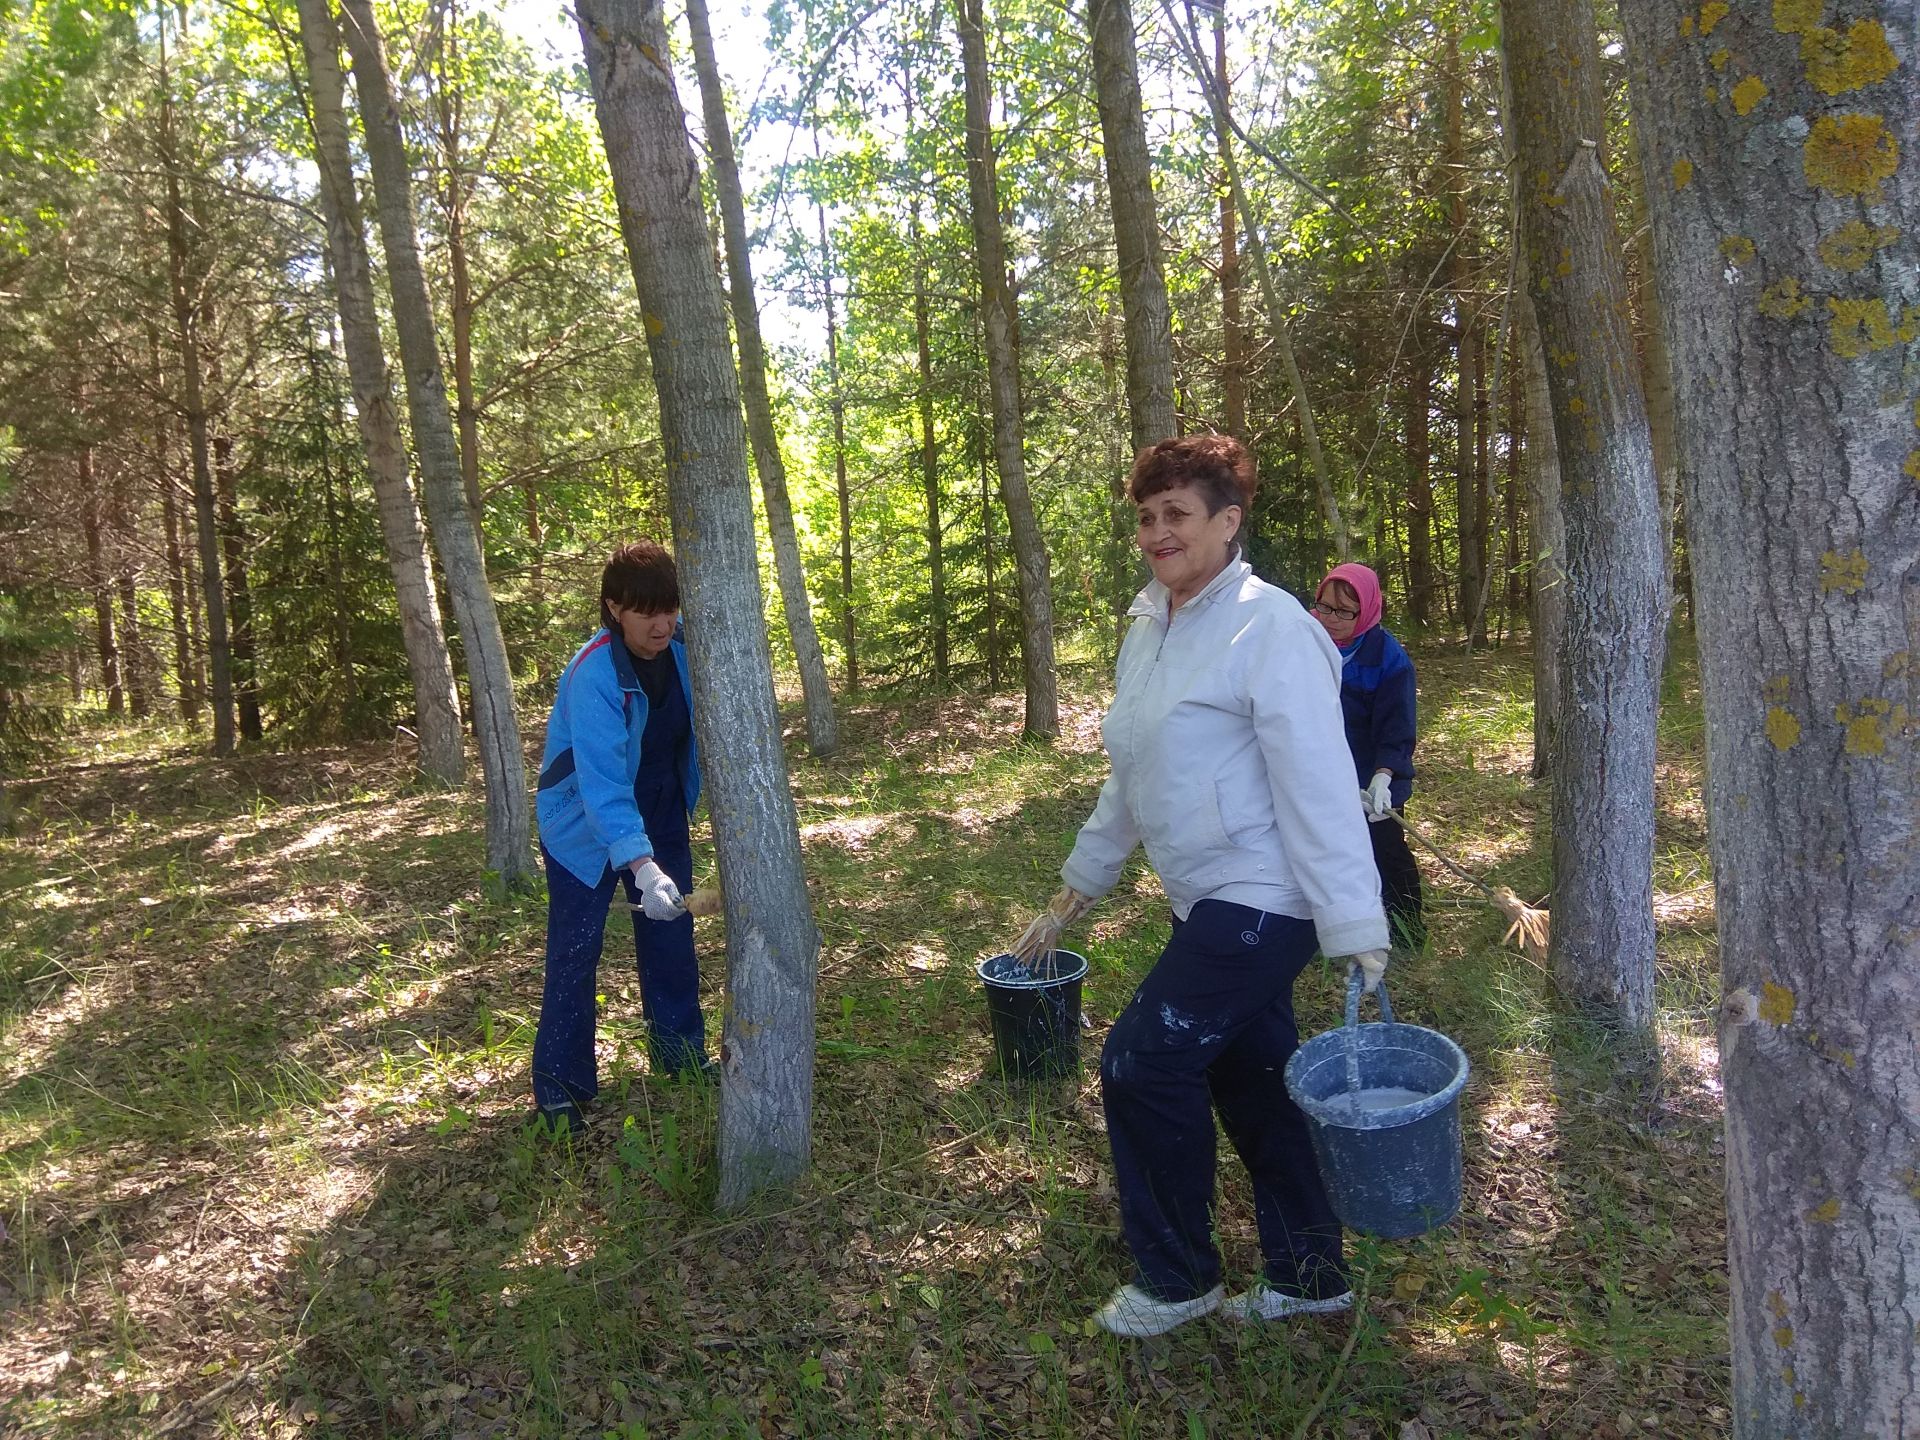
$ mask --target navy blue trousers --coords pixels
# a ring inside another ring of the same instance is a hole
[[[549,892],[545,984],[532,1061],[535,1102],[543,1108],[590,1101],[598,1092],[595,1052],[597,974],[608,911],[618,881],[623,882],[629,902],[640,900],[630,870],[605,870],[595,886],[587,887],[542,847]],[[634,910],[632,916],[643,1011],[648,1027],[650,1060],[656,1071],[698,1067],[705,1059],[704,1024],[699,1005],[693,918],[684,914],[671,922],[657,922]],[[664,803],[643,805],[643,819],[654,846],[654,860],[685,894],[693,888],[688,819],[676,778]]]
[[[1251,1178],[1268,1283],[1285,1294],[1328,1299],[1349,1289],[1342,1262],[1341,1230],[1322,1187],[1304,1116],[1286,1095],[1282,1071],[1299,1044],[1292,1004],[1293,983],[1317,952],[1312,922],[1209,899],[1194,905],[1186,922],[1175,920],[1170,943],[1106,1038],[1101,1061],[1102,1091],[1124,1233],[1136,1267],[1135,1283],[1160,1300],[1181,1301],[1203,1295],[1222,1280],[1221,1263],[1212,1235],[1216,1148],[1214,1109]]]

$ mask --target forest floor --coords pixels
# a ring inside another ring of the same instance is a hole
[[[1018,697],[869,701],[845,707],[843,755],[821,763],[789,745],[821,936],[814,1168],[797,1188],[742,1216],[713,1210],[715,1091],[648,1075],[626,927],[609,926],[599,1124],[576,1146],[529,1134],[527,1072],[541,983],[543,903],[483,895],[480,793],[420,790],[385,746],[260,753],[217,764],[175,736],[88,731],[23,787],[23,829],[0,854],[0,1433],[68,1436],[1251,1436],[1717,1435],[1728,1429],[1720,1096],[1712,1019],[1716,974],[1700,787],[1703,745],[1690,654],[1676,657],[1663,726],[1656,875],[1663,961],[1657,1046],[1629,1053],[1554,1009],[1542,973],[1501,944],[1501,923],[1458,882],[1427,866],[1434,947],[1389,976],[1400,1017],[1444,1029],[1470,1053],[1463,1217],[1422,1240],[1363,1248],[1361,1317],[1241,1329],[1211,1318],[1153,1342],[1115,1341],[1087,1319],[1125,1272],[1093,1064],[1057,1089],[1011,1091],[996,1080],[973,960],[1003,946],[1044,899],[1100,780],[1101,666],[1069,671],[1059,745],[1017,745]],[[1424,723],[1416,817],[1465,862],[1536,898],[1548,869],[1544,799],[1531,785],[1527,660],[1420,647]],[[1090,957],[1088,1057],[1167,934],[1158,888],[1139,868],[1075,935]],[[1243,1172],[1224,1159],[1218,1229],[1236,1281],[1258,1265]],[[1299,987],[1303,1031],[1335,1023],[1338,976],[1322,964]],[[710,1027],[720,1014],[721,920],[700,921]]]

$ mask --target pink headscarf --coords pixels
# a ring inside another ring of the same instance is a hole
[[[1316,600],[1323,598],[1330,583],[1340,581],[1351,587],[1357,598],[1359,613],[1353,633],[1346,644],[1350,645],[1381,621],[1383,609],[1382,591],[1378,577],[1369,567],[1356,563],[1344,563],[1333,568],[1322,581],[1314,594]]]

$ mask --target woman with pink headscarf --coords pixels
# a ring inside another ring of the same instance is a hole
[[[1426,936],[1419,871],[1404,832],[1392,813],[1404,806],[1411,792],[1416,725],[1415,672],[1402,644],[1380,623],[1383,609],[1381,586],[1373,569],[1351,562],[1335,567],[1319,585],[1312,611],[1340,651],[1343,662],[1341,700],[1347,740],[1354,759],[1385,906],[1398,942],[1411,950],[1423,948]]]

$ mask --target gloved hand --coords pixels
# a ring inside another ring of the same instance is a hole
[[[1388,968],[1389,951],[1382,949],[1361,952],[1350,957],[1352,964],[1358,968],[1364,978],[1362,993],[1370,993],[1377,989]]]
[[[641,892],[643,910],[647,917],[656,921],[670,921],[678,918],[685,910],[685,903],[674,881],[649,857],[635,863],[632,868],[636,883]]]
[[[1021,965],[1030,967],[1036,960],[1051,953],[1064,929],[1085,915],[1095,904],[1094,900],[1069,887],[1064,887],[1053,896],[1048,905],[1028,926],[1015,943],[1010,952]]]
[[[1392,777],[1390,772],[1382,771],[1376,773],[1363,793],[1363,798],[1369,823],[1379,823],[1391,818],[1392,804],[1390,794]]]

